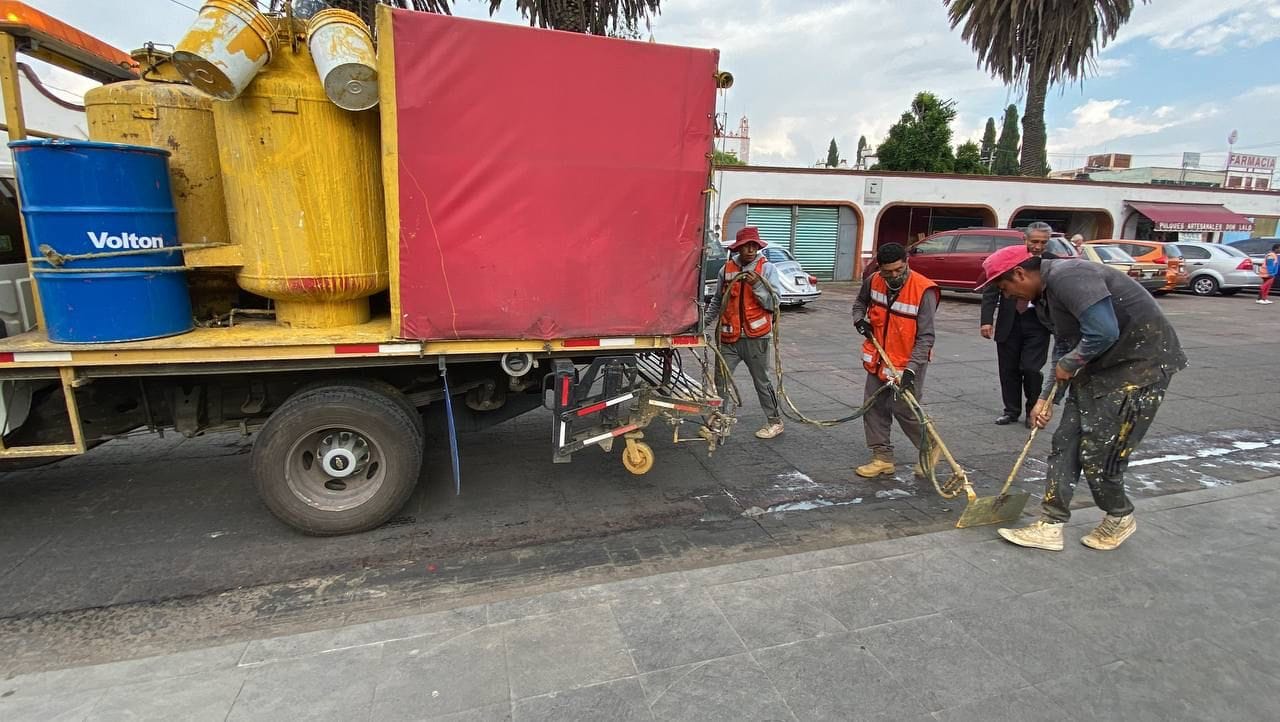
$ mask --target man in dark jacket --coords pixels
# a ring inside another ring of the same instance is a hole
[[[1017,422],[1025,409],[1027,428],[1031,427],[1031,410],[1039,396],[1043,383],[1042,369],[1045,364],[1050,342],[1050,332],[1037,316],[1033,302],[1003,297],[994,283],[983,292],[980,333],[984,338],[996,341],[999,374],[1003,403],[1003,414],[994,421],[998,425],[1006,425]],[[1052,228],[1044,222],[1034,222],[1025,230],[1026,248],[1030,256],[1041,256],[1051,236]]]
[[[988,283],[998,286],[1004,295],[1043,304],[1054,332],[1054,376],[1045,387],[1033,411],[1033,424],[1042,429],[1052,420],[1053,408],[1047,399],[1057,383],[1067,385],[1060,424],[1053,437],[1040,519],[1028,527],[998,530],[1003,538],[1020,546],[1057,551],[1063,549],[1063,532],[1075,486],[1083,473],[1097,505],[1107,513],[1102,523],[1082,539],[1083,544],[1097,550],[1114,550],[1136,530],[1133,508],[1124,491],[1123,476],[1129,461],[1151,425],[1174,373],[1188,365],[1176,333],[1154,298],[1133,279],[1109,267],[1079,259],[1052,259],[1032,257],[1020,247],[1002,248],[983,262]]]

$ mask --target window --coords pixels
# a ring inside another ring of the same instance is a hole
[[[1195,246],[1179,244],[1177,247],[1181,250],[1185,258],[1197,260],[1209,259],[1211,255],[1207,249]]]
[[[998,236],[994,236],[995,249],[999,249],[1012,246],[1025,245],[1025,238],[1021,236],[1009,235],[1007,236],[1002,235]]]
[[[961,235],[956,238],[956,242],[953,250],[956,253],[989,253],[993,251],[993,237],[982,235]]]
[[[786,249],[772,246],[764,248],[763,252],[767,260],[772,263],[781,263],[795,260]]]
[[[1164,244],[1161,249],[1165,254],[1167,256],[1173,258],[1182,258],[1183,255],[1179,247],[1173,244]]]
[[[1264,190],[1268,189],[1270,183],[1269,179],[1263,178],[1257,178],[1254,184],[1254,188],[1260,190]]]
[[[955,236],[949,235],[943,235],[928,239],[912,248],[912,254],[933,254],[944,253],[950,250],[951,243]]]
[[[1240,258],[1248,257],[1244,251],[1229,245],[1216,246],[1217,251],[1231,257]]]
[[[1111,246],[1097,246],[1095,250],[1098,254],[1100,259],[1105,263],[1134,263],[1135,259],[1128,253],[1119,247]]]

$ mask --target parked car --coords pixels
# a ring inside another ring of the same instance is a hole
[[[1261,284],[1261,278],[1256,272],[1253,260],[1243,251],[1230,245],[1196,242],[1175,243],[1182,252],[1190,274],[1190,288],[1196,295],[1207,296],[1217,293],[1228,296],[1233,295],[1242,290],[1257,289]]]
[[[801,306],[819,298],[822,292],[818,289],[818,279],[804,271],[788,250],[775,246],[769,246],[762,250],[767,261],[774,266],[778,274],[780,287],[776,288],[782,306]],[[727,251],[720,256],[706,259],[704,266],[704,300],[708,300],[715,294],[720,272],[728,258]]]
[[[1280,238],[1274,237],[1262,237],[1237,240],[1228,242],[1223,245],[1234,247],[1246,253],[1253,260],[1255,272],[1260,271],[1266,256],[1274,245],[1280,244]]]
[[[1160,264],[1166,266],[1166,285],[1155,293],[1160,294],[1187,287],[1191,280],[1181,251],[1176,244],[1156,241],[1125,239],[1101,239],[1086,242],[1086,245],[1108,245],[1118,247],[1138,261]]]
[[[1153,293],[1163,290],[1166,283],[1166,268],[1160,264],[1138,261],[1117,246],[1100,244],[1085,244],[1082,255],[1086,260],[1104,264],[1126,274],[1138,281],[1144,288]]]
[[[1026,243],[1022,231],[1015,229],[981,228],[966,228],[935,233],[909,247],[909,263],[911,268],[932,280],[945,290],[972,292],[984,279],[982,263],[988,255],[1000,248]],[[878,266],[874,258],[864,270],[864,276],[875,271]]]

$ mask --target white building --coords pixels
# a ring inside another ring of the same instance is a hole
[[[1235,189],[1185,188],[1090,181],[797,168],[744,167],[718,168],[716,175],[717,196],[712,209],[721,239],[731,238],[745,224],[757,225],[766,240],[790,249],[809,272],[822,279],[849,280],[855,277],[874,248],[882,242],[905,243],[931,233],[965,227],[1023,227],[1033,221],[1044,221],[1067,235],[1082,233],[1087,238],[1160,238],[1220,240],[1222,234],[1274,228],[1280,215],[1280,193]]]

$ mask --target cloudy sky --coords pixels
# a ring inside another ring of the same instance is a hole
[[[997,116],[1009,102],[1021,104],[1021,97],[978,71],[973,53],[949,27],[941,0],[663,0],[664,12],[653,21],[652,31],[658,42],[720,48],[722,67],[734,73],[736,82],[727,99],[730,118],[750,117],[753,164],[809,165],[826,156],[827,143],[834,135],[844,154],[851,157],[861,134],[874,146],[920,89],[957,101],[956,142],[979,137],[987,116]],[[1050,163],[1056,169],[1079,167],[1087,153],[1120,152],[1135,153],[1135,165],[1178,165],[1181,151],[1201,151],[1205,167],[1223,163],[1229,131],[1239,129],[1238,150],[1265,155],[1280,154],[1280,79],[1273,74],[1280,54],[1280,0],[1160,0],[1138,8],[1129,24],[1099,58],[1098,75],[1079,85],[1051,91],[1047,111]],[[26,0],[33,5],[126,50],[150,41],[174,43],[194,16],[200,0]],[[44,68],[41,73],[73,97],[85,88],[79,79]],[[486,17],[487,0],[456,0],[460,16]],[[521,22],[513,11],[504,11],[497,20]]]

